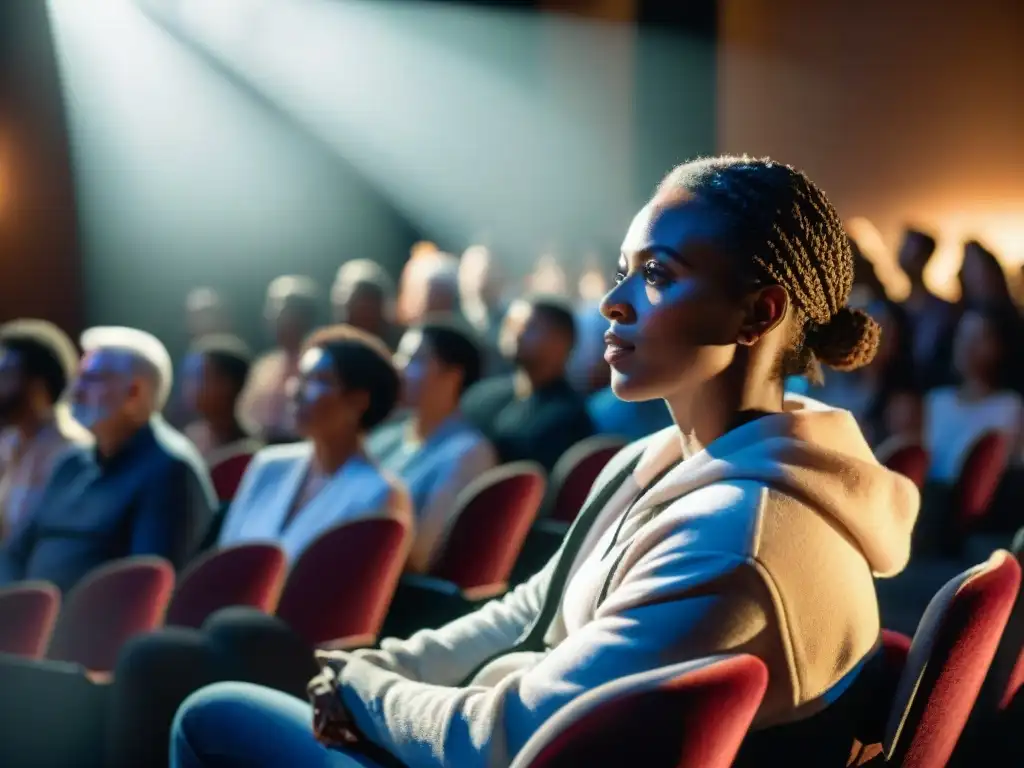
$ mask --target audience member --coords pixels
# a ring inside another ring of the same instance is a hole
[[[557,297],[536,296],[514,302],[507,313],[503,326],[500,345],[504,354],[516,364],[516,374],[480,381],[465,394],[462,413],[495,445],[501,462],[533,460],[550,470],[565,451],[577,442],[594,432],[582,398],[566,381],[566,366],[575,341],[575,324],[571,307]]]
[[[192,444],[158,417],[172,385],[172,367],[167,351],[159,341],[147,333],[129,328],[104,327],[87,330],[81,341],[85,356],[71,391],[72,417],[94,435],[95,448],[71,448],[54,470],[42,492],[35,513],[0,550],[0,584],[27,579],[46,579],[66,591],[90,570],[106,562],[129,555],[162,555],[177,566],[183,565],[209,523],[216,502],[207,472]]]
[[[396,359],[403,376],[402,401],[411,410],[408,418],[382,425],[368,440],[368,451],[382,466],[400,477],[411,494],[416,517],[416,536],[408,564],[409,570],[427,572],[440,549],[457,508],[456,499],[470,482],[497,463],[495,451],[481,434],[459,412],[460,396],[480,378],[481,358],[479,347],[468,331],[449,321],[433,320],[407,332],[401,342]]]
[[[966,306],[976,306],[983,305],[997,308],[1002,310],[1015,308],[1008,278],[997,257],[976,239],[964,243],[962,264],[958,277],[961,289],[961,302]]]
[[[912,356],[912,346],[907,319],[902,306],[885,299],[871,301],[866,308],[879,324],[882,330],[878,349],[873,362],[856,371],[829,373],[821,385],[810,387],[809,394],[829,405],[849,411],[856,419],[869,443],[875,447],[891,436],[918,438],[921,434],[921,396],[915,380]]]
[[[693,162],[674,171],[632,223],[623,245],[619,284],[605,299],[615,392],[626,399],[668,398],[678,424],[625,449],[600,476],[589,504],[559,554],[542,572],[507,596],[440,629],[421,631],[407,641],[383,640],[380,649],[322,654],[323,671],[309,685],[313,707],[285,694],[241,683],[221,683],[193,695],[178,712],[172,743],[172,764],[181,768],[220,764],[336,766],[405,765],[471,768],[507,764],[548,718],[586,691],[625,675],[722,653],[752,653],[768,664],[768,689],[754,727],[803,721],[812,737],[796,743],[806,764],[839,766],[847,760],[857,717],[831,717],[864,698],[857,685],[866,661],[875,651],[880,628],[873,576],[897,573],[906,563],[918,499],[911,482],[879,466],[850,415],[807,400],[784,400],[783,377],[812,370],[819,362],[849,370],[870,360],[879,332],[871,318],[845,307],[852,282],[852,259],[840,219],[826,198],[803,174],[771,161],[723,158]],[[822,710],[840,727],[810,731]]]
[[[230,329],[226,308],[220,294],[210,287],[201,287],[190,291],[186,298],[185,306],[186,326],[190,341],[195,341],[207,335],[228,333]]]
[[[1014,461],[1019,457],[1024,425],[1024,402],[1018,393],[1008,388],[1009,364],[1014,348],[1010,345],[1017,326],[1017,315],[986,307],[973,307],[966,310],[957,327],[954,348],[955,367],[960,380],[959,386],[930,390],[925,399],[925,444],[931,455],[930,479],[946,483],[955,482],[966,453],[975,441],[986,432],[999,431],[1007,435],[1013,447],[1012,457]]]
[[[80,434],[66,414],[58,415],[57,405],[77,367],[78,355],[73,343],[59,328],[43,320],[16,320],[0,326],[0,537],[16,528],[30,516],[56,464]]]
[[[511,372],[511,364],[500,352],[498,345],[501,324],[507,309],[507,304],[502,297],[499,268],[493,253],[485,246],[475,245],[467,249],[460,260],[458,276],[460,312],[479,338],[484,358],[484,367],[482,375],[486,377],[506,375]]]
[[[442,254],[434,243],[423,241],[414,244],[410,250],[410,255],[400,274],[396,304],[396,316],[399,324],[404,327],[414,325],[418,314],[422,314],[423,297],[425,293],[424,284],[424,274],[439,260],[444,260],[447,254]]]
[[[255,455],[227,513],[219,539],[221,546],[254,540],[275,540],[293,560],[320,534],[336,524],[375,517],[392,517],[412,525],[412,513],[407,493],[399,482],[380,470],[363,452],[364,436],[386,418],[396,404],[400,381],[384,342],[350,326],[339,325],[319,330],[307,339],[302,348],[293,394],[296,426],[306,439],[297,444],[267,447]]]
[[[568,278],[565,272],[554,253],[549,251],[541,256],[537,261],[532,271],[526,278],[525,282],[527,291],[532,294],[544,294],[556,296],[568,296],[569,288]]]
[[[425,262],[419,277],[420,282],[413,284],[408,321],[409,325],[417,325],[432,316],[456,313],[459,309],[458,269],[459,265],[457,257],[447,253],[438,252]]]
[[[253,357],[246,344],[239,338],[227,335],[211,335],[200,338],[193,344],[185,360],[182,373],[182,388],[185,404],[190,416],[196,418],[185,428],[185,435],[193,442],[208,465],[212,467],[221,459],[244,451],[253,452],[262,446],[252,437],[251,429],[243,424],[238,415],[238,403],[248,378]]]
[[[240,413],[245,422],[257,429],[262,437],[269,442],[290,442],[296,438],[295,426],[290,417],[286,383],[297,374],[299,352],[303,341],[316,325],[317,311],[317,291],[314,283],[308,278],[300,276],[284,276],[276,279],[269,285],[265,309],[265,316],[273,331],[276,348],[255,361],[240,402]]]
[[[1024,338],[1024,333],[1019,312],[1013,298],[1008,278],[997,257],[979,242],[973,239],[964,245],[964,257],[959,276],[961,288],[961,305],[965,307],[988,307],[1002,317],[1008,349],[1019,349]],[[1004,386],[1024,396],[1024,362],[1019,355],[1007,355],[1004,364]]]
[[[930,291],[924,280],[924,273],[936,250],[936,242],[933,236],[910,228],[905,234],[898,256],[899,265],[910,281],[910,292],[903,304],[908,320],[913,346],[913,360],[921,383],[925,388],[948,383],[950,370],[951,350],[949,342],[957,321],[956,308]]]
[[[850,307],[864,308],[875,302],[887,300],[887,292],[884,285],[878,275],[873,263],[866,257],[857,241],[851,237],[850,241],[854,267],[854,282],[850,298]]]
[[[355,259],[347,262],[340,268],[331,291],[331,303],[335,322],[346,324],[381,338],[393,349],[398,339],[394,320],[395,290],[394,283],[380,265],[369,259]]]

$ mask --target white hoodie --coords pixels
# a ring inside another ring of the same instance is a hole
[[[579,694],[619,677],[713,654],[747,652],[762,658],[769,667],[771,683],[756,724],[761,727],[808,716],[822,707],[855,676],[859,664],[876,643],[880,627],[873,575],[895,575],[906,565],[919,499],[914,484],[878,464],[850,413],[795,396],[786,400],[786,412],[754,420],[720,437],[700,453],[682,462],[679,433],[671,427],[624,449],[597,480],[592,496],[643,451],[638,464],[598,517],[576,557],[557,614],[546,635],[547,652],[507,654],[486,665],[467,687],[457,687],[481,662],[511,648],[539,611],[555,562],[508,595],[440,629],[419,632],[407,641],[384,640],[381,650],[357,652],[340,664],[340,694],[362,732],[411,768],[506,766],[543,722]],[[643,494],[614,538],[621,517],[642,488],[673,463],[675,467]]]

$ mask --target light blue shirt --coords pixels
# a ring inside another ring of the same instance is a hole
[[[396,475],[403,481],[411,496],[416,522],[417,535],[409,560],[409,569],[422,572],[427,571],[441,548],[458,511],[457,498],[472,480],[498,464],[495,451],[483,435],[458,413],[446,419],[423,443],[412,439],[409,418],[381,426],[367,440],[367,451],[384,469]]]

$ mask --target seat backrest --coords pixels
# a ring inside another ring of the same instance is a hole
[[[40,658],[44,655],[52,634],[60,606],[61,598],[59,589],[49,582],[31,581],[0,589],[0,652],[30,658]]]
[[[340,524],[327,530],[305,549],[293,566],[286,580],[277,609],[277,615],[313,646],[355,636],[375,638],[379,632],[402,571],[411,542],[410,530],[401,522],[393,519],[378,518]]]
[[[49,654],[50,659],[79,663],[90,671],[107,672],[113,668],[120,648],[132,636],[155,629],[161,624],[174,586],[174,569],[168,561],[155,556],[138,556],[118,560],[93,570],[69,593],[57,624]]]
[[[209,615],[222,608],[233,606],[248,606],[271,614],[276,607],[283,583],[287,566],[287,554],[278,546],[271,543],[244,543],[212,551],[199,557],[180,576],[165,617],[166,625],[199,628]]]
[[[457,503],[459,507],[442,548],[429,575],[453,582],[464,590],[502,583],[507,581],[543,499],[545,480],[543,468],[531,462],[514,462],[485,472],[464,490]]]
[[[242,452],[222,459],[210,467],[210,476],[218,499],[223,502],[233,499],[244,474],[254,456],[254,452]]]
[[[956,484],[957,520],[962,531],[968,531],[985,515],[1001,481],[1009,459],[1010,446],[1006,436],[998,432],[987,432],[977,439],[965,455]]]
[[[974,714],[981,717],[983,721],[988,720],[996,713],[1005,711],[1014,704],[1024,684],[1024,588],[1018,594],[1010,617],[1005,628]],[[1015,534],[1010,550],[1020,564],[1024,555],[1024,527]]]
[[[536,732],[513,761],[512,768],[567,768],[571,766],[635,765],[647,768],[729,768],[761,703],[768,681],[767,669],[761,660],[749,655],[711,657],[622,678],[585,693],[557,712]]]
[[[594,436],[581,441],[568,450],[558,461],[552,470],[550,486],[551,497],[546,517],[563,523],[572,523],[585,501],[596,479],[607,464],[627,443],[621,438],[602,436]]]
[[[886,732],[885,748],[888,762],[908,768],[929,768],[946,764],[971,713],[1005,627],[1020,586],[1021,568],[1008,552],[999,550],[985,563],[968,570],[948,582],[931,600],[915,634],[896,693]]]
[[[889,469],[899,473],[912,480],[919,489],[923,488],[926,481],[930,458],[926,449],[919,442],[897,436],[886,441],[877,449],[877,459]]]

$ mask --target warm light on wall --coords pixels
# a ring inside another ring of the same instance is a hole
[[[891,298],[898,300],[904,298],[909,290],[909,282],[897,265],[893,250],[888,247],[881,233],[872,221],[864,217],[854,217],[845,223],[846,229],[852,238],[856,240],[866,258],[874,265],[876,273]]]
[[[6,151],[6,146],[2,136],[0,136],[0,219],[5,212],[8,195],[8,183],[9,165]]]

